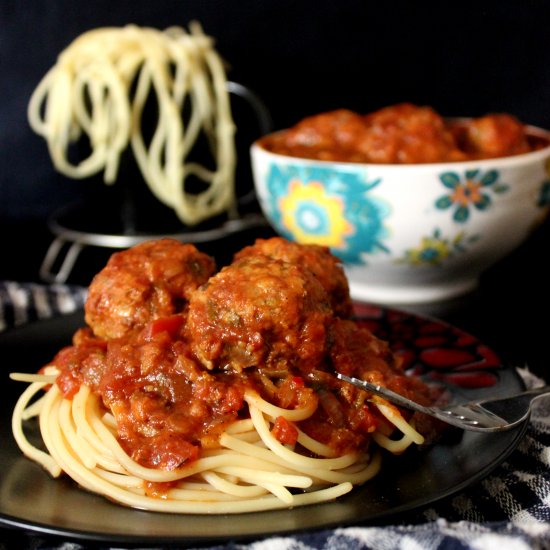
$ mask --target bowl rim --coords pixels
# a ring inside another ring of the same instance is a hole
[[[534,125],[525,125],[528,135],[543,138],[549,142],[547,146],[533,151],[509,156],[457,161],[445,161],[429,163],[371,163],[314,159],[271,152],[259,143],[268,136],[275,135],[287,130],[283,129],[268,133],[254,140],[250,146],[251,156],[260,152],[265,155],[288,163],[293,162],[308,165],[331,166],[352,170],[363,168],[401,171],[405,170],[426,171],[452,166],[458,169],[481,168],[497,164],[502,167],[513,165],[531,164],[550,155],[550,131]],[[449,117],[449,120],[471,120],[473,117]]]

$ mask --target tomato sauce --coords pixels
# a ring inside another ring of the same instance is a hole
[[[528,134],[528,128],[513,116],[505,113],[496,113],[477,118],[460,120],[446,120],[430,107],[403,103],[384,108],[366,115],[342,109],[307,117],[291,128],[266,136],[258,141],[268,151],[280,154],[303,158],[331,161],[364,163],[409,164],[462,161],[511,156],[529,152],[547,146],[548,142]]]
[[[72,344],[59,352],[52,362],[61,370],[56,383],[66,398],[72,399],[81,384],[87,385],[116,418],[118,441],[132,458],[146,467],[173,470],[198,459],[204,449],[218,448],[220,436],[234,421],[250,417],[244,395],[249,388],[276,406],[288,409],[313,406],[317,411],[298,426],[306,433],[331,447],[337,455],[366,447],[372,432],[384,422],[368,403],[368,394],[336,378],[335,371],[383,384],[405,395],[414,395],[416,399],[428,399],[427,389],[420,383],[405,376],[387,344],[349,318],[334,313],[328,291],[305,266],[266,256],[264,247],[260,245],[255,256],[251,250],[190,293],[178,312],[151,314],[147,322],[136,323],[131,310],[132,328],[111,339],[96,335],[90,326],[75,333]],[[296,444],[298,434],[296,426],[281,417],[275,420],[271,433],[283,444]],[[108,285],[102,283],[101,303],[107,303],[111,290],[117,298],[121,293],[114,277]],[[102,305],[100,326],[102,335],[108,319],[108,312]],[[120,322],[119,306],[113,311]],[[122,273],[120,280],[122,285],[128,278]],[[162,489],[151,485],[152,493]],[[143,304],[135,304],[143,311]]]

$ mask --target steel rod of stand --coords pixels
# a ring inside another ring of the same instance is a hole
[[[58,271],[54,273],[53,268],[56,262],[60,257],[63,246],[67,244],[67,240],[57,236],[51,244],[41,265],[39,270],[39,274],[42,280],[51,283],[65,283],[69,276],[75,264],[78,257],[84,246],[78,242],[74,242],[70,245]]]

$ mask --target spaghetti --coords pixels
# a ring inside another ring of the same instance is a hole
[[[22,430],[29,398],[43,387],[44,382],[35,382],[31,392],[21,396],[13,415],[13,428],[16,440],[26,456],[39,463],[57,478],[63,471],[84,488],[127,506],[159,512],[188,513],[235,513],[292,507],[334,499],[350,491],[354,485],[363,483],[378,473],[381,459],[379,454],[358,456],[351,454],[336,458],[311,458],[297,453],[278,442],[270,433],[271,417],[264,412],[266,402],[256,395],[247,396],[252,420],[237,422],[220,437],[220,449],[208,452],[188,467],[170,472],[142,467],[128,456],[117,442],[111,417],[103,410],[97,399],[84,385],[73,400],[65,399],[54,384],[34,413],[39,415],[40,430],[49,454],[34,447],[28,442]],[[171,487],[163,492],[161,498],[148,494],[147,484],[166,483]],[[300,494],[292,494],[291,489],[300,489]],[[308,437],[302,437],[300,443],[308,443]],[[322,445],[313,443],[317,453]]]
[[[144,180],[158,200],[172,209],[185,224],[192,225],[233,208],[235,201],[234,181],[236,160],[233,123],[223,62],[214,48],[212,39],[205,35],[198,23],[191,23],[189,33],[179,27],[171,27],[163,31],[131,25],[121,28],[101,28],[86,32],[70,44],[59,56],[56,63],[43,78],[32,95],[28,107],[29,123],[34,131],[45,138],[54,167],[68,177],[81,179],[103,171],[105,184],[116,182],[122,152],[130,146]],[[206,136],[215,167],[211,169],[187,158],[201,135]],[[143,118],[145,107],[153,96],[159,109],[156,124],[149,141],[144,137]],[[85,136],[91,150],[88,157],[75,164],[70,158],[70,146]],[[191,189],[187,182],[192,175],[202,182],[200,189]]]
[[[333,377],[334,368],[386,384],[421,399],[425,388],[418,382],[411,382],[393,363],[386,345],[352,320],[335,317],[320,286],[315,289],[326,301],[305,305],[292,289],[300,281],[315,286],[316,279],[309,270],[247,250],[245,254],[190,293],[181,313],[152,319],[106,340],[93,334],[93,327],[103,327],[106,320],[93,317],[92,325],[75,333],[73,345],[63,349],[39,374],[12,374],[12,378],[31,384],[18,399],[12,418],[13,435],[22,452],[56,477],[65,473],[83,488],[130,507],[168,513],[227,514],[293,507],[336,499],[379,473],[384,452],[403,453],[411,444],[423,444],[424,438],[415,428],[415,421],[384,400],[358,389]],[[223,350],[216,354],[202,339],[192,340],[202,308],[197,305],[207,303],[209,320],[223,330],[223,321],[216,319],[217,298],[223,294],[228,279],[234,303],[222,313],[231,317],[233,329],[220,334]],[[300,326],[321,318],[327,326],[314,345],[322,350],[316,365],[312,363],[318,354],[306,346],[299,356],[281,347],[273,330],[273,322],[282,323],[273,299],[279,300],[287,338]],[[117,254],[130,257],[125,269],[134,269],[138,255],[144,253],[139,270],[149,274],[165,264],[159,253],[168,249],[165,241],[138,246]],[[272,317],[267,329],[246,319],[242,308],[254,310],[253,317],[258,320],[267,295]],[[44,448],[31,443],[26,433],[27,424],[37,418]],[[241,339],[252,335],[255,342],[254,358],[262,362],[249,366]],[[324,250],[309,246],[306,264],[326,259]],[[256,282],[246,286],[255,296],[245,299],[236,278]],[[114,284],[128,278],[108,265],[105,269]],[[291,288],[281,297],[276,278],[278,273]],[[193,352],[193,345],[204,345],[205,360]],[[259,338],[274,355],[259,354]],[[236,329],[237,315],[246,326],[241,336]],[[120,309],[121,293],[117,292],[111,308]],[[101,293],[112,293],[100,280]],[[137,309],[147,303],[137,304],[133,296],[132,308]],[[268,285],[259,290],[259,276]],[[157,287],[165,279],[153,278]],[[359,339],[362,347],[348,344]],[[98,291],[92,282],[90,294]]]

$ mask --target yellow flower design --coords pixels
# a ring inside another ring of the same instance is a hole
[[[407,251],[407,258],[409,262],[414,265],[429,264],[438,264],[444,261],[450,254],[450,250],[447,242],[435,237],[424,237],[418,247],[411,249]]]
[[[399,261],[408,263],[412,265],[439,265],[457,253],[465,252],[468,246],[474,243],[478,240],[479,236],[475,235],[468,236],[462,231],[458,233],[451,239],[443,237],[440,230],[435,228],[432,235],[426,236],[421,238],[420,244],[416,247],[406,250],[403,258]]]
[[[361,170],[342,171],[324,167],[287,165],[282,167],[272,163],[269,169],[268,179],[269,201],[267,206],[275,228],[280,235],[304,244],[319,244],[329,247],[334,254],[347,264],[356,265],[366,265],[368,255],[390,252],[384,241],[388,238],[388,230],[385,223],[391,211],[389,203],[376,196],[372,191],[382,183],[382,178],[369,181],[365,172]]]
[[[345,237],[353,233],[354,227],[344,218],[345,206],[342,200],[338,197],[328,195],[322,183],[315,181],[304,183],[298,180],[293,180],[289,183],[288,194],[280,198],[279,205],[283,225],[295,238],[299,243],[308,244],[313,243],[336,248],[345,247]]]

